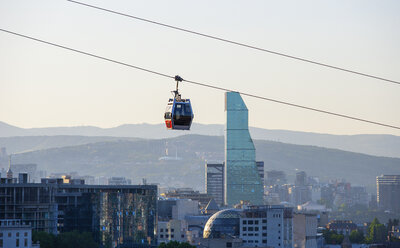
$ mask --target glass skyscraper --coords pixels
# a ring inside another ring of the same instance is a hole
[[[248,129],[248,110],[244,102],[239,93],[235,92],[227,92],[225,95],[225,107],[226,117],[225,140],[225,204],[229,206],[240,203],[241,200],[250,202],[251,204],[258,205],[263,204],[263,184],[256,165],[255,148]]]

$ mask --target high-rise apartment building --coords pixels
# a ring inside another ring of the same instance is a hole
[[[379,208],[383,210],[387,210],[395,212],[400,213],[400,175],[382,175],[377,177],[377,201]]]
[[[263,184],[257,168],[256,161],[255,148],[248,129],[248,110],[244,102],[239,93],[235,92],[226,92],[225,97],[226,127],[225,132],[225,204],[229,206],[240,203],[241,200],[250,202],[251,204],[260,205],[263,203]]]

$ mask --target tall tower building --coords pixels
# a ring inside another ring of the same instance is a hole
[[[377,202],[380,209],[385,210],[389,210],[400,214],[400,175],[382,175],[377,177]]]
[[[241,200],[250,202],[251,204],[258,205],[263,204],[263,184],[259,174],[255,159],[255,148],[248,129],[248,110],[244,102],[239,93],[235,92],[226,92],[225,97],[226,127],[225,130],[225,204],[229,206],[240,203]]]

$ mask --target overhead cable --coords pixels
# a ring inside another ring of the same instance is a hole
[[[329,68],[346,72],[362,76],[379,80],[396,84],[400,84],[400,81],[398,81],[381,77],[366,73],[356,71],[324,63],[313,60],[291,55],[251,45],[219,37],[195,31],[179,27],[140,17],[127,14],[104,8],[92,5],[77,1],[71,0],[66,1],[84,6],[89,7],[100,10],[115,14],[149,23],[173,29],[212,39],[252,49],[284,57],[295,60],[313,64]]]
[[[319,109],[305,106],[288,102],[265,97],[243,92],[221,87],[216,86],[209,84],[183,79],[183,82],[185,82],[196,85],[210,88],[225,91],[234,92],[238,92],[239,94],[259,99],[273,102],[289,106],[308,110],[336,116],[349,119],[372,124],[383,126],[395,129],[400,129],[400,127],[377,122],[364,119],[347,115],[342,114]],[[42,43],[60,48],[82,54],[93,57],[110,62],[125,66],[157,75],[160,76],[174,79],[175,76],[159,72],[130,64],[101,56],[91,53],[72,48],[62,45],[29,36],[0,28],[0,32],[1,31],[17,36],[36,41]]]

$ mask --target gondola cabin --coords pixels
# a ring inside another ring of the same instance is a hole
[[[167,106],[164,117],[167,129],[184,130],[190,130],[190,129],[194,116],[191,105],[190,99],[179,99],[179,100],[170,98],[168,103]]]

